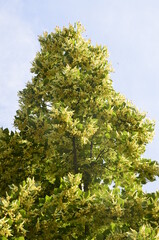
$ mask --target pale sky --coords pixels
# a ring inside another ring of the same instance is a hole
[[[75,22],[79,21],[85,26],[86,30],[85,36],[91,39],[93,44],[97,44],[107,45],[110,56],[110,60],[115,71],[112,75],[113,84],[115,89],[123,94],[137,106],[142,111],[147,112],[148,116],[156,121],[155,137],[152,143],[147,146],[145,157],[159,161],[159,63],[159,0],[97,0],[41,0],[0,0],[0,98],[0,127],[13,129],[13,122],[14,116],[18,107],[18,101],[17,92],[23,89],[27,81],[31,80],[30,67],[36,53],[39,49],[39,45],[37,37],[45,31],[52,32],[56,26],[62,27]],[[145,189],[151,191],[158,189],[159,181],[154,183],[148,183]]]

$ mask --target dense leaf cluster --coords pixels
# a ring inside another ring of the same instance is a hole
[[[108,61],[108,55],[107,48],[98,45],[94,46],[82,36],[83,28],[79,23],[62,29],[56,28],[54,33],[45,33],[39,37],[41,48],[32,64],[33,78],[19,94],[19,102],[20,106],[15,117],[15,124],[17,132],[10,132],[6,129],[0,131],[0,185],[1,189],[0,212],[0,235],[1,239],[31,240],[36,239],[89,239],[99,240],[141,239],[159,239],[158,225],[159,219],[159,192],[148,194],[142,191],[142,186],[149,181],[154,181],[159,172],[158,163],[142,157],[146,144],[150,142],[153,136],[154,128],[154,123],[147,118],[145,113],[139,112],[137,108],[123,96],[114,90],[110,76],[112,69]]]

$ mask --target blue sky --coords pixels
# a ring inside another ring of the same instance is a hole
[[[7,127],[13,129],[13,120],[15,113],[18,108],[18,101],[17,92],[24,88],[27,81],[31,80],[30,67],[36,53],[39,49],[39,44],[36,37],[46,31],[53,31],[56,26],[62,27],[74,22],[79,21],[85,26],[86,30],[85,36],[91,39],[93,44],[97,44],[107,45],[110,56],[110,60],[115,71],[112,75],[115,90],[119,91],[135,104],[141,111],[147,112],[148,116],[156,121],[155,137],[152,143],[147,146],[147,150],[144,156],[159,161],[159,66],[159,0],[97,0],[44,0],[0,0],[0,98],[0,126]],[[147,184],[146,190],[151,191],[158,189],[159,182]]]

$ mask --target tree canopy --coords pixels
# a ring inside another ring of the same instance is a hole
[[[38,38],[41,47],[32,64],[31,71],[33,75],[32,79],[19,94],[19,109],[15,116],[15,122],[16,132],[10,132],[6,129],[0,129],[0,179],[1,187],[0,234],[3,240],[8,239],[85,239],[159,239],[158,225],[159,219],[158,193],[143,193],[142,186],[149,181],[154,181],[156,176],[159,176],[158,162],[143,157],[146,145],[151,141],[154,133],[154,122],[150,120],[122,95],[114,90],[110,74],[113,70],[108,60],[107,47],[99,45],[93,46],[90,40],[85,39],[82,34],[84,30],[80,23],[61,29],[57,28],[50,34],[46,32]]]

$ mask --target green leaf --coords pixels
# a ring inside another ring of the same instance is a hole
[[[26,217],[26,211],[24,209],[20,209],[19,212],[21,213],[22,217]]]
[[[52,200],[52,196],[50,196],[46,195],[45,198],[45,202],[50,202]]]
[[[38,67],[42,68],[42,63],[37,59],[36,58],[36,63]]]
[[[7,240],[9,239],[3,236],[1,239],[3,240]]]

